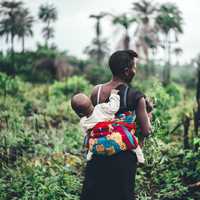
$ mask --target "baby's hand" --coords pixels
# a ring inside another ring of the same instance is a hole
[[[119,90],[113,89],[111,90],[111,94],[118,94]]]

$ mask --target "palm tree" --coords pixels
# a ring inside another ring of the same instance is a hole
[[[177,66],[179,64],[178,60],[178,57],[183,53],[183,49],[179,47],[176,47],[173,51],[176,56],[176,62]]]
[[[136,18],[134,17],[130,17],[126,14],[123,14],[119,16],[113,16],[113,20],[112,21],[114,25],[121,25],[125,30],[125,35],[123,41],[123,48],[125,49],[129,49],[130,38],[129,33],[129,31],[128,33],[130,27],[133,22],[136,22]]]
[[[195,58],[194,62],[196,63],[197,69],[197,86],[196,97],[197,103],[199,107],[199,112],[200,110],[200,54]]]
[[[155,5],[151,2],[153,1],[142,0],[138,2],[134,2],[133,5],[133,9],[137,14],[140,19],[145,20],[143,19],[148,19],[149,21],[150,16],[152,16],[157,9]]]
[[[164,34],[165,38],[164,48],[166,51],[167,56],[167,60],[166,77],[164,74],[164,81],[167,85],[170,81],[171,66],[170,68],[171,61],[171,45],[174,43],[178,42],[178,34],[184,33],[183,32],[182,26],[183,22],[182,14],[181,12],[177,6],[171,3],[166,3],[161,5],[157,16],[156,18],[156,22],[161,32]],[[172,33],[174,34],[175,38],[173,41],[171,37]]]
[[[2,46],[3,40],[2,38],[3,36],[0,32],[0,40],[1,44],[0,42],[1,47],[0,52],[3,52],[3,47],[2,49],[3,44]],[[2,15],[2,11],[0,6],[0,23],[1,21],[3,16]]]
[[[42,30],[43,37],[45,38],[45,46],[49,47],[48,46],[48,43],[49,39],[53,38],[54,36],[54,30],[52,26],[51,27],[51,23],[55,22],[57,20],[58,16],[56,8],[51,4],[43,4],[45,5],[41,5],[39,9],[39,13],[38,16],[40,20],[44,23],[46,23],[46,25]]]
[[[33,32],[32,27],[34,22],[34,18],[30,15],[29,10],[27,8],[23,8],[20,13],[18,19],[18,33],[17,33],[19,38],[21,38],[22,42],[22,52],[24,52],[25,48],[25,37],[31,37],[33,36]]]
[[[153,15],[157,9],[154,3],[151,2],[153,1],[141,0],[141,1],[133,3],[133,10],[137,15],[139,19],[138,27],[137,28],[134,35],[136,38],[136,44],[137,50],[139,53],[141,48],[145,56],[145,58],[146,64],[149,60],[149,49],[155,49],[158,43],[158,39],[156,30],[154,26],[150,24],[150,22],[152,18]]]
[[[198,54],[198,55],[193,61],[193,62],[196,66],[197,70],[197,77],[196,92],[196,98],[197,106],[197,110],[194,110],[194,126],[195,128],[194,133],[195,131],[195,136],[198,137],[199,135],[198,131],[199,129],[200,113],[200,54]],[[198,149],[198,143],[195,147],[195,149]]]
[[[18,29],[18,25],[17,20],[23,4],[21,1],[4,1],[0,3],[2,15],[2,19],[0,22],[0,35],[5,36],[6,36],[6,42],[11,41],[11,50],[12,56],[14,53],[14,38],[16,37]]]
[[[99,66],[102,62],[104,58],[105,58],[109,51],[107,40],[105,39],[98,40],[97,38],[94,38],[91,45],[86,47],[84,51],[84,53],[88,54],[91,58],[94,58],[97,62],[97,63]]]
[[[100,13],[96,15],[93,14],[88,17],[93,18],[96,20],[95,31],[96,35],[95,39],[93,39],[91,47],[86,47],[85,52],[96,57],[97,63],[99,65],[100,65],[104,56],[105,56],[107,47],[105,48],[107,42],[106,41],[101,39],[102,32],[101,23],[102,18],[103,18],[108,14],[100,12],[102,13]],[[106,49],[103,49],[104,48]]]
[[[13,68],[13,74],[15,74],[15,70],[14,65],[15,67],[14,49],[14,40],[18,33],[18,25],[19,23],[18,18],[22,8],[23,2],[21,1],[2,1],[0,4],[2,16],[2,18],[0,22],[0,36],[5,36],[6,38],[6,40],[7,44],[10,40],[11,46],[11,61]]]

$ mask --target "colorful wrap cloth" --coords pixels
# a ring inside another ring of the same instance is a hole
[[[88,150],[97,155],[112,155],[117,153],[121,151],[131,150],[136,148],[138,144],[137,138],[134,136],[136,129],[135,117],[134,113],[130,112],[126,112],[124,113],[116,116],[112,121],[100,122],[95,125],[92,130],[89,136],[86,140],[86,146]]]

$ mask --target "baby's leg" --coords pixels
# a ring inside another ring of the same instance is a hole
[[[91,160],[92,158],[93,153],[89,150],[86,157],[87,161]]]
[[[137,159],[139,163],[143,164],[145,161],[143,153],[141,148],[139,144],[135,150],[134,148],[134,151],[136,154]]]

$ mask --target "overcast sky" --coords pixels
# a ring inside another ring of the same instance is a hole
[[[129,11],[130,13],[131,9],[133,0],[46,0],[22,0],[25,4],[31,11],[34,16],[37,17],[38,9],[41,4],[47,2],[54,4],[58,11],[58,20],[54,26],[56,31],[55,33],[55,37],[53,40],[61,50],[68,50],[70,54],[80,57],[83,57],[83,51],[86,46],[91,43],[91,39],[95,36],[94,27],[94,20],[88,18],[90,14],[97,14],[102,11],[108,11],[113,13],[118,14]],[[200,15],[200,0],[154,0],[154,2],[162,3],[163,2],[173,2],[177,4],[183,14],[184,20],[184,34],[180,37],[180,41],[179,45],[184,51],[182,57],[184,61],[188,61],[196,56],[200,51],[200,29],[199,25]],[[110,46],[112,50],[117,46],[117,42],[121,33],[120,34],[119,29],[114,28],[107,19],[102,21],[103,33],[103,37],[109,38]],[[36,23],[34,27],[34,39],[28,39],[26,45],[29,49],[35,47],[36,42],[43,41],[41,33],[42,24]],[[133,31],[130,31],[130,36],[133,37]]]

